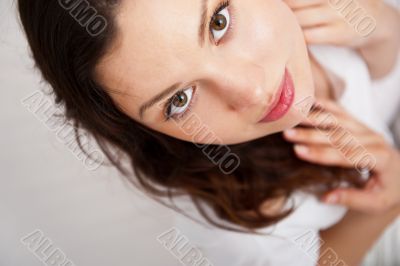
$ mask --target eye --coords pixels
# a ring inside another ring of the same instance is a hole
[[[191,104],[194,93],[194,87],[187,88],[189,89],[178,91],[173,97],[168,100],[165,114],[167,118],[167,120],[171,118],[172,117],[182,117],[187,111],[188,113]]]
[[[223,38],[229,29],[231,23],[231,19],[229,11],[229,1],[226,1],[220,5],[214,13],[214,14],[211,19],[210,24],[210,30],[213,37],[217,44]]]

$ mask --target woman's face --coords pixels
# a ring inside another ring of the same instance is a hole
[[[97,68],[98,79],[107,88],[111,90],[110,95],[126,114],[135,120],[155,130],[179,139],[204,144],[236,144],[252,140],[293,127],[299,123],[308,109],[301,105],[314,97],[314,90],[307,51],[302,33],[294,15],[282,0],[233,0],[229,1],[213,0],[124,0],[116,18],[118,32],[116,40],[106,56],[102,59]]]

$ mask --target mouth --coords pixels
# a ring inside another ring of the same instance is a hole
[[[279,88],[271,104],[267,107],[262,119],[258,123],[263,123],[272,122],[278,120],[284,116],[290,109],[293,104],[295,96],[295,90],[292,78],[288,70],[285,68],[285,73]]]

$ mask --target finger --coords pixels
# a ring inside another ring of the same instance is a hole
[[[379,165],[379,162],[385,160],[377,155],[379,148],[373,147],[366,147],[356,142],[351,144],[351,142],[342,146],[330,145],[296,144],[294,148],[296,155],[301,159],[312,163],[329,166],[336,166],[356,169],[360,171],[363,169],[376,170]]]
[[[340,118],[345,112],[342,107],[331,101],[326,101],[326,102],[319,100],[314,103],[314,104],[311,109],[309,115],[309,117],[328,116],[333,116],[336,118]]]
[[[352,122],[356,121],[360,123],[357,119],[350,114],[344,107],[337,102],[331,101],[333,100],[321,99],[317,99],[314,105],[315,106],[312,110],[316,112],[320,111],[321,113],[321,110],[327,112],[327,113],[331,113],[342,119],[346,118],[352,121]]]
[[[335,136],[335,132],[331,130],[322,129],[314,128],[295,128],[284,131],[284,136],[288,141],[292,142],[301,143],[309,145],[331,145],[337,147],[341,147],[349,143],[357,144],[366,146],[375,143],[376,139],[375,135],[369,134],[358,134],[357,136],[350,134],[350,132],[348,136],[343,135],[339,137]]]
[[[328,128],[337,127],[339,124],[339,118],[334,114],[330,112],[328,112],[322,109],[317,109],[313,108],[308,115],[308,116],[303,119],[302,123],[309,126],[321,128]]]
[[[349,24],[344,21],[339,19],[331,22],[330,24],[309,28],[303,29],[303,34],[304,32],[305,39],[308,44],[331,44],[331,45],[355,47],[357,46],[359,42],[357,38],[356,34]]]
[[[373,191],[378,187],[379,183],[376,177],[372,176],[365,185],[364,190],[367,191]]]
[[[397,155],[395,150],[392,149],[385,146],[385,145],[378,144],[373,147],[371,147],[367,150],[369,151],[371,156],[370,157],[371,163],[369,163],[368,168],[373,170],[376,173],[381,173],[386,171],[387,169],[387,163],[394,159],[395,156]]]
[[[294,12],[301,27],[304,28],[315,27],[331,23],[337,19],[335,12],[332,9],[325,5],[321,5],[319,6],[315,6],[306,8],[302,8],[297,10]]]
[[[329,99],[320,98],[316,99],[314,106],[316,108],[325,110],[329,112],[341,114],[346,112],[345,108],[339,103]]]
[[[341,40],[338,40],[338,36],[340,36],[340,32],[339,32],[334,24],[330,24],[328,25],[323,25],[304,29],[303,32],[306,42],[306,43],[311,44],[332,44],[337,45],[341,43]]]
[[[330,143],[329,139],[323,130],[316,129],[312,128],[294,128],[292,129],[286,130],[284,131],[284,135],[285,139],[291,142],[301,143],[309,145],[312,144],[318,145],[325,144],[329,145]]]
[[[377,213],[385,211],[389,208],[389,203],[384,197],[382,193],[376,193],[369,191],[353,189],[338,189],[327,194],[323,199],[324,202],[330,204],[337,204],[346,206],[351,209],[367,213]]]
[[[312,163],[329,166],[337,166],[349,168],[353,168],[354,164],[350,161],[345,158],[343,154],[341,154],[339,150],[331,146],[311,145],[301,145],[295,144],[294,150],[297,156],[301,159]]]
[[[292,9],[296,9],[308,7],[314,6],[321,5],[326,3],[326,0],[284,0],[285,3]]]
[[[334,130],[332,129],[342,128],[341,130],[345,129],[355,134],[362,133],[366,133],[370,131],[369,128],[350,115],[344,111],[340,110],[332,111],[331,112],[332,108],[341,108],[339,107],[329,107],[328,106],[329,110],[319,108],[314,108],[309,114],[301,123],[308,126],[316,127],[322,129],[329,129]]]

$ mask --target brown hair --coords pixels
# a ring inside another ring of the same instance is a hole
[[[19,0],[18,5],[20,17],[36,63],[44,78],[53,88],[56,103],[64,106],[66,118],[72,122],[76,128],[84,129],[93,136],[111,163],[121,171],[129,180],[138,185],[152,196],[159,199],[166,196],[172,198],[177,195],[189,195],[202,215],[213,225],[230,230],[238,231],[234,227],[223,225],[208,215],[201,203],[205,203],[212,208],[218,217],[250,231],[276,223],[289,214],[292,210],[286,210],[273,216],[260,212],[260,206],[268,200],[283,197],[287,200],[295,190],[311,190],[314,194],[332,188],[345,181],[357,186],[360,185],[358,172],[354,170],[320,166],[299,160],[294,154],[292,145],[285,141],[281,134],[275,134],[245,143],[229,146],[231,152],[240,158],[240,165],[231,174],[223,174],[217,165],[207,158],[204,154],[194,143],[181,141],[152,130],[128,117],[115,104],[109,95],[95,79],[94,71],[96,66],[117,34],[114,19],[118,6],[118,0]],[[114,155],[113,149],[117,149],[128,157],[135,175],[129,173],[128,169],[123,166],[119,156]],[[207,145],[209,151],[217,151],[220,147],[216,145]],[[78,134],[76,140],[80,143]],[[255,215],[248,215],[249,211]]]

